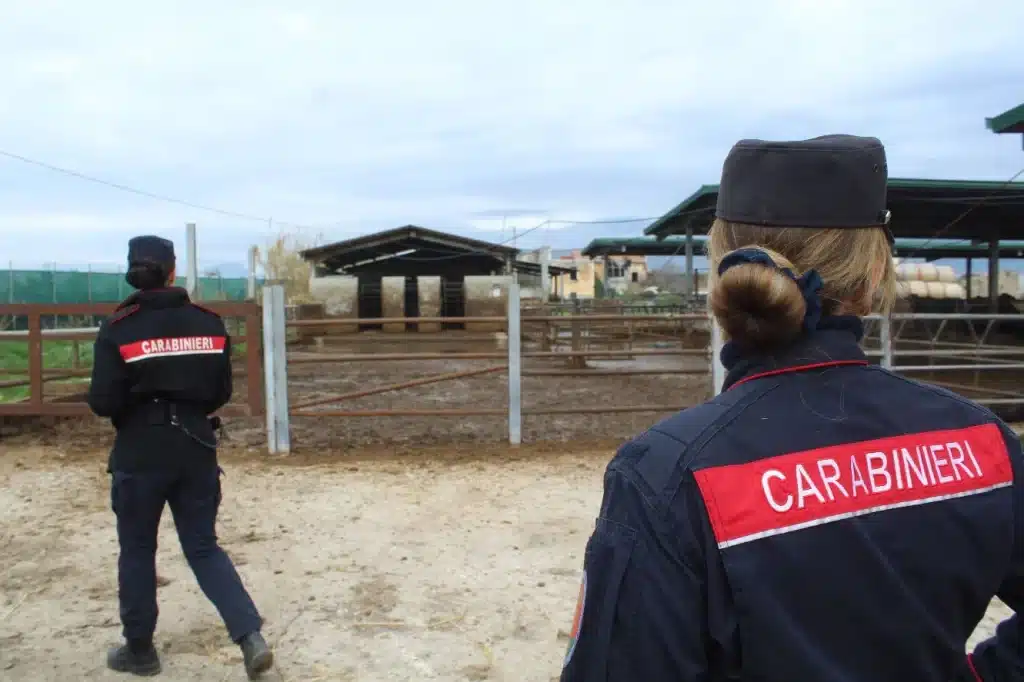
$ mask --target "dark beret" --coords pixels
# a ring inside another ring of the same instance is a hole
[[[175,265],[175,256],[173,243],[169,240],[156,236],[136,236],[129,241],[128,261],[129,267],[133,265],[150,264],[157,265],[169,270]]]
[[[717,201],[716,217],[729,221],[771,227],[857,228],[888,225],[889,217],[886,198],[888,176],[885,149],[878,138],[847,135],[827,135],[806,140],[786,141],[742,140],[734,145],[724,163]]]

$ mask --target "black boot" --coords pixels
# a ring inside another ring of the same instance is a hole
[[[161,672],[161,665],[158,654],[151,641],[144,642],[136,641],[129,641],[128,643],[110,650],[107,656],[107,667],[117,672],[129,673],[139,676],[155,676]]]
[[[238,643],[242,651],[245,669],[250,680],[255,679],[262,673],[270,669],[273,664],[273,654],[260,632],[256,631],[243,637]]]

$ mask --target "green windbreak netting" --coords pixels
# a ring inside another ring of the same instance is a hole
[[[125,282],[123,274],[98,272],[35,270],[6,270],[0,270],[0,303],[65,303],[120,302],[134,290]],[[198,298],[202,300],[245,300],[247,292],[247,279],[214,277],[200,277]],[[176,283],[181,286],[186,286],[187,278],[179,278]]]

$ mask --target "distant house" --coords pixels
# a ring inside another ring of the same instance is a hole
[[[574,250],[568,254],[557,257],[551,262],[575,269],[575,273],[559,274],[555,288],[562,298],[576,297],[582,299],[595,297],[597,289],[597,282],[620,294],[630,290],[641,291],[649,275],[647,260],[645,256],[630,255],[626,256],[612,255],[607,258],[608,267],[606,274],[604,258],[595,260],[583,255],[581,250]]]

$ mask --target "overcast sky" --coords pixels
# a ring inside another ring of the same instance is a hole
[[[198,222],[203,263],[244,262],[246,245],[266,242],[269,222],[304,225],[307,238],[321,232],[328,241],[409,223],[502,239],[502,218],[523,230],[546,219],[579,220],[658,216],[703,184],[717,182],[724,154],[741,137],[798,138],[836,132],[877,135],[887,144],[891,176],[1006,180],[1024,166],[1020,136],[996,136],[985,130],[984,119],[1024,102],[1024,1],[991,0],[982,6],[957,0],[734,0],[709,4],[676,0],[379,0],[229,1],[34,0],[4,3],[0,16],[0,150],[163,196],[243,215],[231,216],[147,198],[0,155],[0,260],[32,267],[44,263],[121,263],[129,236],[152,231],[182,242],[185,221]],[[592,237],[638,234],[643,223],[564,226],[532,232],[521,245],[583,246]]]

